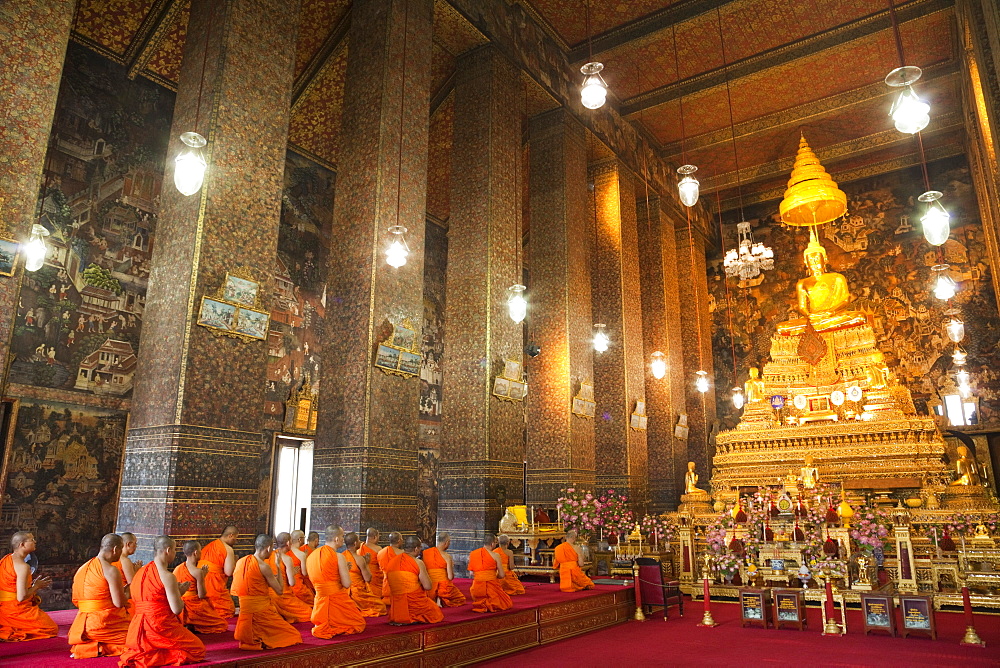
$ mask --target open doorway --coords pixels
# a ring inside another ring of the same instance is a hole
[[[299,529],[305,531],[310,522],[314,441],[282,436],[277,436],[275,446],[275,460],[274,488],[272,512],[272,533],[277,533]]]

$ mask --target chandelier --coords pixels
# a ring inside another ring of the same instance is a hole
[[[727,250],[724,260],[724,265],[727,276],[737,277],[741,280],[747,280],[756,277],[763,271],[772,269],[774,265],[772,249],[761,242],[754,242],[749,222],[744,221],[737,224],[738,236],[738,248]]]

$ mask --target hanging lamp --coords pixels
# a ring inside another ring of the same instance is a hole
[[[47,254],[47,245],[45,240],[50,234],[47,228],[40,224],[36,223],[32,225],[28,242],[23,245],[22,249],[25,259],[25,263],[24,267],[26,271],[34,272],[42,268]]]
[[[213,24],[213,15],[210,14],[206,30],[205,45],[203,52],[201,75],[199,82],[194,130],[182,133],[179,138],[184,145],[175,158],[173,181],[176,188],[183,196],[190,196],[200,191],[203,185],[208,166],[203,149],[207,144],[206,138],[198,132],[200,125],[200,109],[209,47]]]
[[[607,351],[609,346],[610,340],[606,333],[606,324],[595,324],[594,327],[595,331],[592,342],[594,350],[599,353]]]
[[[657,379],[661,379],[665,376],[666,370],[666,356],[660,351],[656,351],[651,354],[650,367],[651,374]]]
[[[607,84],[601,75],[604,65],[599,62],[593,60],[592,47],[592,38],[590,28],[589,0],[585,3],[586,21],[586,27],[588,38],[589,61],[581,67],[581,72],[584,76],[581,92],[581,102],[585,108],[593,110],[601,107],[605,104],[608,91]]]

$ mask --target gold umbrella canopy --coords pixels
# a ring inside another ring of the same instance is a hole
[[[784,197],[778,208],[783,222],[793,226],[811,226],[823,224],[836,219],[845,214],[847,198],[823,167],[803,135],[800,140],[800,145]]]

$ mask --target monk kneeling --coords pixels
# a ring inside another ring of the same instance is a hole
[[[201,556],[201,550],[199,541],[186,541],[182,549],[186,559],[172,571],[179,584],[187,582],[189,587],[182,597],[185,609],[181,616],[182,623],[197,632],[206,634],[227,632],[229,623],[222,618],[207,598],[207,591],[205,580],[209,569],[205,566],[198,567]]]
[[[403,537],[401,533],[393,531],[389,533],[387,539],[388,545],[378,551],[376,558],[379,570],[383,573],[381,592],[384,602],[388,607],[391,602],[391,593],[387,577],[384,576],[388,562],[393,558],[403,553]],[[373,589],[374,593],[378,593],[378,589]]]
[[[437,546],[423,550],[422,558],[427,569],[432,585],[428,595],[432,600],[438,599],[443,607],[457,607],[466,603],[466,597],[452,582],[454,577],[453,560],[451,556],[447,551],[450,545],[450,537],[448,533],[443,532],[438,535]]]
[[[564,592],[575,592],[587,589],[594,589],[594,583],[585,575],[579,565],[579,556],[574,546],[578,533],[574,530],[570,530],[565,534],[564,542],[557,546],[554,555],[553,566],[559,570],[560,580],[560,590]]]
[[[381,591],[376,595],[371,588],[370,583],[372,576],[367,557],[362,556],[356,552],[360,543],[360,539],[357,533],[351,532],[344,537],[344,544],[346,548],[343,553],[348,565],[351,583],[350,596],[364,617],[377,617],[387,614],[386,607],[381,597]]]
[[[211,604],[223,619],[228,619],[236,613],[231,593],[227,585],[228,578],[233,575],[236,561],[235,554],[233,547],[239,535],[238,530],[235,526],[227,526],[220,537],[202,548],[202,554],[199,566],[207,566],[208,570],[205,581],[207,596]]]
[[[292,560],[295,577],[294,594],[311,608],[314,604],[315,592],[308,575],[307,568],[307,557],[312,548],[308,550],[304,532],[300,530],[293,530],[290,535],[288,555]]]
[[[502,534],[497,537],[499,545],[494,551],[501,559],[505,572],[505,576],[501,582],[502,589],[510,595],[520,595],[525,594],[525,590],[513,569],[514,559],[513,552],[508,548],[510,540],[506,534]]]
[[[124,649],[130,621],[122,574],[114,564],[121,558],[124,543],[123,538],[115,534],[108,534],[103,537],[98,555],[79,568],[74,577],[72,593],[73,603],[79,610],[68,633],[68,641],[71,646],[71,657],[78,659],[121,655]]]
[[[283,588],[280,593],[274,594],[276,607],[280,615],[288,621],[294,623],[302,623],[310,621],[313,605],[312,599],[307,604],[295,594],[295,587],[298,574],[293,561],[289,553],[290,533],[282,532],[277,535],[276,539],[277,549],[273,552],[269,563],[274,570],[277,578],[281,581]]]
[[[11,539],[12,553],[0,559],[0,640],[7,641],[29,640],[56,637],[59,628],[39,606],[40,600],[36,593],[46,588],[52,583],[48,577],[39,577],[33,581],[29,566],[24,559],[36,549],[36,543],[33,535],[28,532],[16,532]]]
[[[468,569],[473,573],[474,580],[471,589],[473,600],[472,611],[477,612],[498,612],[512,608],[513,603],[510,597],[503,589],[500,583],[505,576],[505,570],[500,557],[493,551],[497,546],[496,536],[487,533],[484,539],[484,546],[470,553]]]
[[[313,551],[307,559],[307,568],[310,573],[317,591],[315,604],[312,615],[313,628],[312,633],[316,638],[331,638],[337,635],[360,633],[366,628],[366,621],[350,596],[351,581],[347,559],[336,551],[344,544],[344,536],[342,528],[336,525],[326,527],[326,544]]]
[[[443,620],[441,609],[428,598],[425,592],[431,590],[431,581],[424,563],[416,559],[420,552],[421,542],[416,536],[408,536],[403,545],[403,551],[388,558],[383,569],[390,591],[389,624],[394,625],[405,625],[419,623],[435,623]]]
[[[274,542],[273,536],[263,534],[256,537],[254,554],[247,555],[236,562],[233,578],[232,592],[239,597],[240,608],[234,636],[239,643],[239,649],[254,650],[280,648],[302,643],[301,633],[283,619],[277,610],[270,591],[280,595],[284,587],[268,564]]]
[[[200,639],[183,627],[178,617],[184,610],[182,596],[188,589],[189,583],[179,585],[168,567],[175,559],[175,543],[169,536],[160,536],[154,540],[155,557],[152,561],[139,569],[136,573],[131,586],[132,595],[135,602],[135,614],[130,623],[125,648],[118,666],[142,668],[149,666],[177,665],[205,661],[205,647]]]

